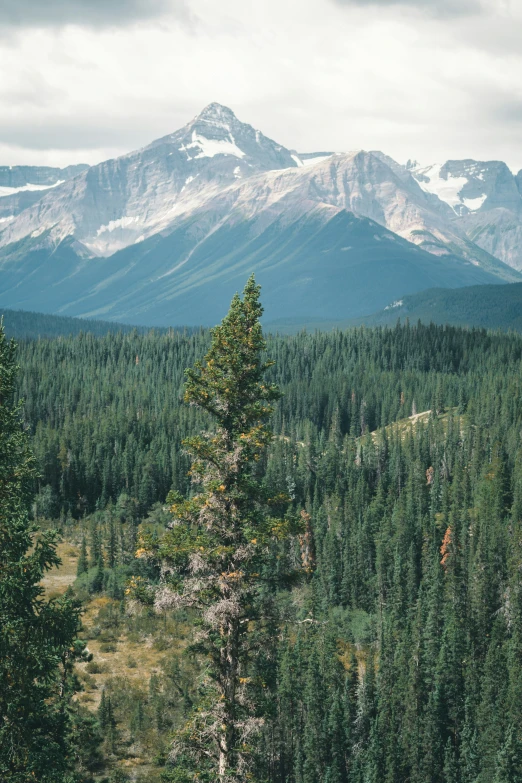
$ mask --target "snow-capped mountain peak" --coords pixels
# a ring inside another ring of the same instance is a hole
[[[21,210],[0,212],[0,248],[28,238],[38,238],[52,249],[69,236],[89,255],[106,257],[156,235],[168,236],[186,219],[199,226],[194,235],[213,230],[224,221],[256,220],[256,229],[263,230],[276,219],[282,227],[292,220],[322,215],[325,220],[343,211],[372,220],[435,255],[446,256],[456,251],[471,264],[482,263],[481,250],[469,242],[461,226],[466,218],[479,217],[510,198],[522,202],[517,182],[504,164],[457,161],[422,168],[412,163],[405,167],[380,151],[343,153],[329,151],[302,153],[279,144],[249,124],[241,121],[230,108],[216,102],[209,104],[182,128],[120,158],[103,162],[38,195],[38,201]]]
[[[192,121],[187,127],[190,137],[190,143],[183,142],[178,149],[187,155],[187,160],[198,158],[211,158],[217,155],[231,155],[238,158],[243,158],[247,155],[236,143],[234,134],[242,135],[249,127],[239,121],[231,109],[218,103],[214,102],[205,107]],[[173,134],[173,138],[177,138],[180,132]]]
[[[167,155],[176,159],[180,157],[186,163],[208,159],[214,159],[222,177],[226,169],[231,180],[235,177],[234,171],[237,166],[237,158],[242,162],[243,174],[298,166],[299,164],[289,150],[270,139],[250,125],[239,120],[230,108],[214,102],[207,106],[186,125],[177,131],[153,142],[146,149],[165,148]],[[229,167],[226,158],[231,158]],[[198,163],[195,168],[201,168]]]
[[[209,124],[224,127],[230,129],[234,123],[238,123],[239,122],[233,111],[229,108],[217,102],[212,102],[205,107],[194,119],[193,122],[205,122]]]
[[[18,218],[10,213],[0,227],[0,246],[30,235],[36,230],[48,233],[48,241],[57,243],[71,234],[94,255],[109,255],[162,230],[180,215],[189,213],[211,197],[229,186],[258,173],[297,167],[301,164],[293,153],[248,124],[240,121],[231,109],[218,103],[211,103],[182,128],[155,141],[142,149],[92,167],[62,186],[57,198],[44,196],[33,209],[28,209]]]

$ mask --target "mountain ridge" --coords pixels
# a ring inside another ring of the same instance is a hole
[[[174,316],[184,323],[207,323],[214,306],[198,304],[195,290],[205,299],[215,284],[212,298],[224,302],[241,276],[258,272],[280,307],[294,308],[290,315],[320,317],[329,300],[340,308],[338,285],[343,287],[344,316],[362,316],[383,306],[390,298],[437,285],[461,286],[521,280],[519,273],[471,240],[462,228],[452,206],[427,189],[428,174],[403,166],[379,151],[301,153],[286,148],[237,118],[232,110],[212,102],[183,127],[134,152],[93,166],[57,183],[0,230],[0,303],[32,310],[45,293],[46,309],[61,313],[109,318],[123,321],[165,323],[170,318],[169,303],[178,308]],[[298,298],[311,284],[325,301],[306,293]],[[276,293],[279,285],[286,291],[286,300]],[[449,170],[443,173],[451,180],[456,179]]]
[[[370,328],[379,327],[394,327],[398,322],[422,323],[492,330],[522,332],[522,282],[506,285],[483,285],[455,288],[432,288],[404,296],[390,303],[378,312],[361,317],[335,320],[319,319],[287,319],[283,318],[267,323],[266,328],[270,331],[276,331],[282,334],[293,334],[303,330],[312,331],[325,331],[365,326]]]

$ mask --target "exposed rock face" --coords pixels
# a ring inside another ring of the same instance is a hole
[[[458,217],[472,213],[494,209],[499,207],[517,211],[522,210],[522,198],[518,189],[516,179],[504,162],[497,161],[481,162],[471,160],[452,161],[443,164],[414,169],[412,173],[425,191],[436,195],[450,206]]]
[[[60,168],[32,166],[0,166],[0,188],[10,188],[17,189],[29,186],[37,186],[49,187],[57,184],[58,182],[67,180],[75,176],[88,168],[86,164],[80,164],[60,169]]]
[[[0,244],[16,241],[36,231],[52,229],[52,239],[56,242],[72,234],[95,255],[107,255],[165,228],[181,214],[185,214],[227,186],[260,171],[299,166],[292,153],[236,118],[232,111],[218,104],[210,104],[184,128],[160,139],[139,151],[92,167],[45,196],[35,208],[27,210],[0,235]]]
[[[495,161],[483,162],[466,160],[462,161],[449,161],[442,166],[435,165],[424,168],[414,168],[412,172],[424,190],[435,195],[451,207],[458,230],[466,235],[469,240],[516,269],[522,269],[522,172],[514,176],[504,162]]]
[[[379,151],[298,153],[287,149],[241,121],[227,107],[212,103],[184,127],[128,155],[81,170],[67,180],[63,174],[40,171],[38,184],[18,185],[17,197],[32,195],[38,185],[37,201],[0,223],[0,302],[13,305],[8,296],[16,296],[18,306],[36,310],[33,300],[45,289],[51,311],[132,319],[138,323],[169,323],[167,301],[185,302],[214,276],[224,284],[223,302],[234,277],[227,274],[230,264],[243,275],[254,269],[265,269],[269,285],[279,285],[276,269],[283,270],[289,303],[297,290],[323,290],[324,303],[336,301],[338,285],[350,285],[353,296],[340,300],[339,306],[368,307],[367,313],[389,300],[392,288],[398,295],[432,285],[457,285],[521,279],[490,253],[489,246],[509,259],[509,248],[500,242],[475,241],[468,221],[500,211],[514,215],[520,195],[519,182],[503,164],[478,164],[472,161],[452,162],[436,167],[403,166]],[[202,316],[191,310],[192,323],[207,322],[208,308]],[[294,306],[316,306],[303,294]],[[29,176],[19,170],[9,181],[27,181]],[[369,295],[363,286],[377,286]]]
[[[0,167],[0,230],[16,216],[25,209],[39,201],[46,191],[77,175],[89,167],[86,165],[75,165],[63,169],[48,167],[26,166]]]

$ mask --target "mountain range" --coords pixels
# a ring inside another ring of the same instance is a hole
[[[262,286],[267,320],[287,318],[345,319],[368,315],[407,295],[432,287],[454,288],[479,284],[498,284],[522,280],[522,172],[515,176],[502,162],[450,161],[443,165],[423,167],[410,161],[403,166],[379,151],[299,153],[282,146],[238,119],[229,108],[212,103],[181,129],[127,155],[91,167],[79,166],[61,170],[23,167],[0,168],[0,306],[150,325],[211,324],[220,318],[232,296],[253,270]]]

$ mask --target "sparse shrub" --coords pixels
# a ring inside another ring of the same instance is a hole
[[[116,644],[112,642],[108,642],[110,643],[104,643],[100,645],[100,652],[105,653],[112,653],[116,652],[117,648]]]
[[[166,637],[162,635],[154,641],[153,645],[156,650],[161,652],[169,649],[172,645],[171,641]]]
[[[106,670],[104,666],[93,660],[87,663],[86,667],[86,671],[90,674],[99,674]]]
[[[100,642],[105,643],[110,643],[118,641],[118,636],[111,630],[104,630],[100,633],[99,638]]]
[[[79,672],[78,676],[83,685],[86,690],[96,690],[97,686],[96,682],[93,676],[85,671],[83,672]]]
[[[115,769],[112,773],[110,779],[110,783],[128,783],[131,779],[128,774],[124,771],[120,769]]]

